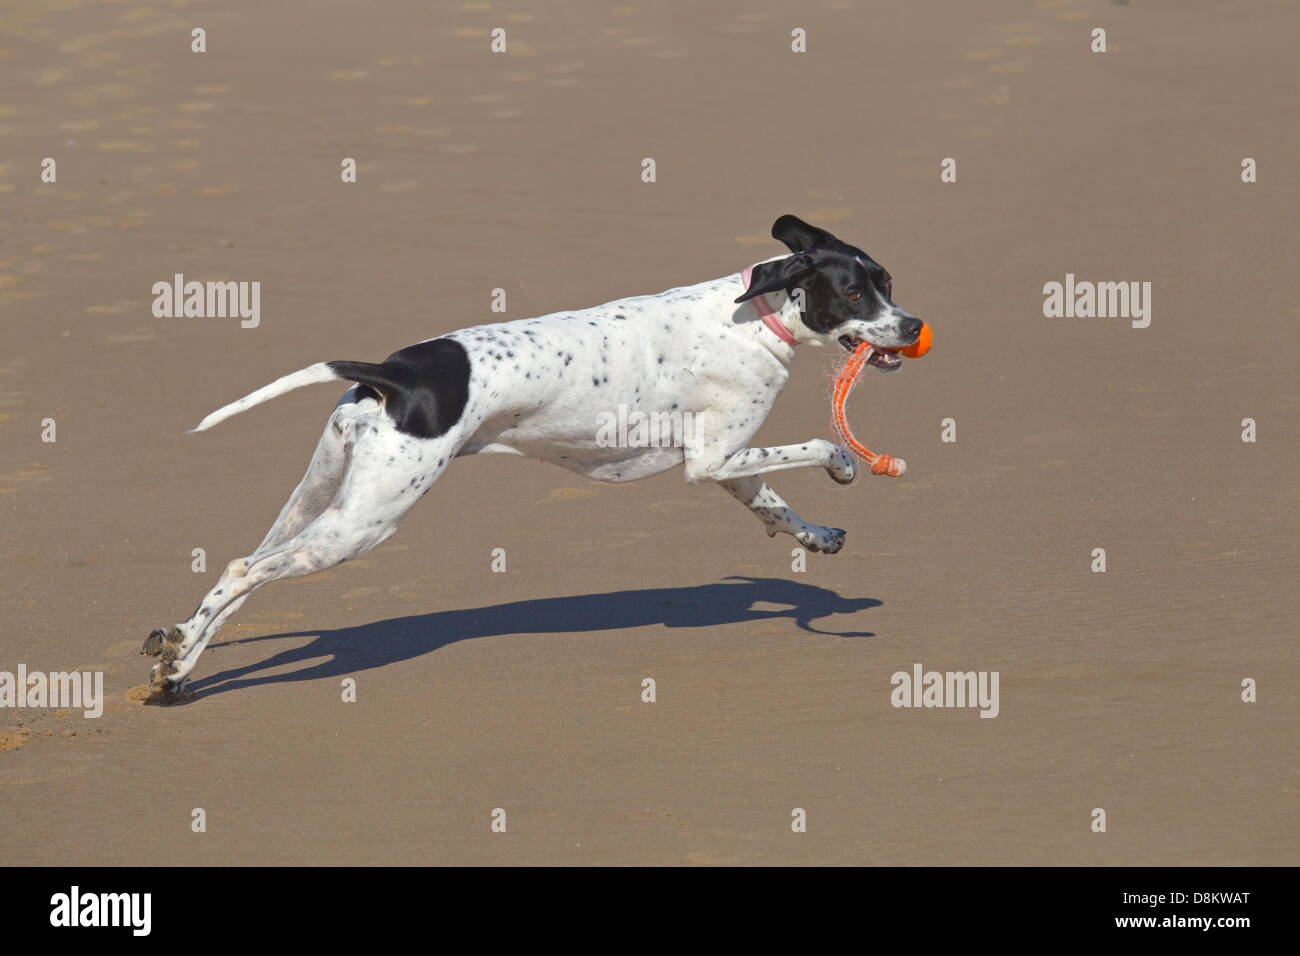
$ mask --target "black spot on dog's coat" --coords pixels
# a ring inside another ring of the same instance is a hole
[[[385,412],[400,432],[419,438],[435,438],[445,433],[461,418],[468,400],[470,361],[464,346],[453,338],[439,338],[411,346],[394,353],[381,364],[344,361],[329,362],[330,368],[341,377],[361,384],[383,398]]]

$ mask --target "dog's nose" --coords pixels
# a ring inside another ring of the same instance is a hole
[[[910,317],[900,321],[900,332],[901,336],[913,342],[917,339],[924,324],[922,320],[914,317]]]

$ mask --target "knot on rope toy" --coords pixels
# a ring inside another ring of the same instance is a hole
[[[895,352],[911,358],[919,358],[929,351],[932,341],[932,334],[927,324],[923,325],[920,335],[914,345],[898,350],[880,349],[867,342],[862,342],[849,356],[839,370],[834,381],[832,400],[832,417],[835,428],[845,446],[855,455],[868,465],[872,474],[898,477],[906,472],[906,464],[903,459],[872,452],[855,439],[848,424],[845,408],[848,397],[874,351]]]
[[[906,472],[906,464],[904,460],[887,455],[878,455],[875,460],[870,462],[870,472],[877,475],[885,474],[891,477],[897,477]]]

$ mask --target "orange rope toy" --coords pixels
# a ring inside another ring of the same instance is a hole
[[[872,452],[855,439],[848,424],[845,409],[848,397],[873,351],[878,348],[863,341],[840,368],[834,381],[832,400],[832,421],[845,446],[868,465],[872,474],[898,477],[907,471],[904,459]],[[896,352],[910,358],[919,358],[928,352],[932,343],[932,333],[928,325],[924,325],[916,343],[901,350],[878,349],[879,351]]]

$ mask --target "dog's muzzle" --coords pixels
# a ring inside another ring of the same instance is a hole
[[[866,363],[881,372],[896,372],[902,365],[902,360],[896,349],[888,349],[869,343],[871,347]],[[847,352],[852,353],[862,344],[863,340],[851,335],[846,334],[839,337],[838,342]]]

